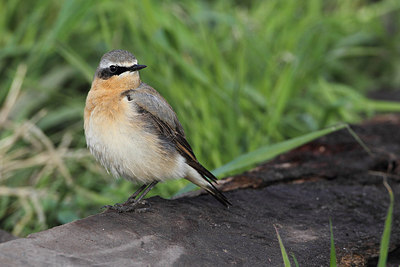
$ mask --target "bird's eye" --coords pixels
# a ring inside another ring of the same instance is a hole
[[[111,73],[115,73],[117,70],[117,66],[113,65],[112,64],[109,68],[111,72]]]

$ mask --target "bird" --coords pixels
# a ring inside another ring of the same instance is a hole
[[[93,81],[87,96],[84,111],[84,129],[87,146],[91,153],[101,164],[110,173],[115,177],[122,177],[132,182],[143,184],[140,188],[130,196],[125,203],[105,206],[109,209],[124,212],[135,210],[144,197],[157,183],[173,179],[185,178],[206,191],[227,207],[232,205],[222,192],[216,188],[217,178],[199,162],[186,138],[184,130],[174,110],[158,91],[140,80],[139,71],[147,67],[146,65],[139,65],[135,55],[125,50],[112,50],[103,55],[95,72]]]

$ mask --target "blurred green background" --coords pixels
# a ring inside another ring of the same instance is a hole
[[[400,111],[399,103],[370,100],[365,95],[371,90],[400,88],[400,0],[358,1],[338,0],[282,1],[278,0],[260,1],[59,1],[42,0],[36,1],[0,0],[0,228],[22,236],[99,212],[102,205],[125,201],[137,186],[123,180],[113,180],[86,150],[82,119],[85,100],[96,67],[102,54],[112,49],[125,49],[134,53],[141,63],[148,66],[141,74],[142,80],[156,88],[174,108],[186,131],[187,137],[200,161],[211,170],[231,161],[244,153],[341,122],[354,123],[380,112]],[[169,197],[186,185],[184,181],[179,180],[159,185],[149,194]]]

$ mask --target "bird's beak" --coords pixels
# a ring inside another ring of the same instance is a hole
[[[147,67],[146,65],[136,65],[138,64],[134,65],[131,67],[130,66],[130,71],[137,71],[143,69]]]

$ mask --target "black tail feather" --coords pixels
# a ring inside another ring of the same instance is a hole
[[[222,204],[226,207],[232,206],[231,202],[223,195],[221,191],[220,191],[212,184],[210,184],[205,190],[209,193]]]
[[[192,180],[192,182],[198,185],[204,189],[225,206],[228,207],[232,205],[226,197],[215,187],[214,183],[217,184],[218,179],[209,171],[204,167],[196,160],[188,160],[187,162],[189,166],[190,166],[198,172],[204,180],[208,182],[208,185],[200,184]]]
[[[203,177],[205,179],[211,184],[211,180],[213,182],[217,182],[218,179],[209,171],[204,167],[197,161],[188,161],[187,163],[193,168],[199,172]]]

